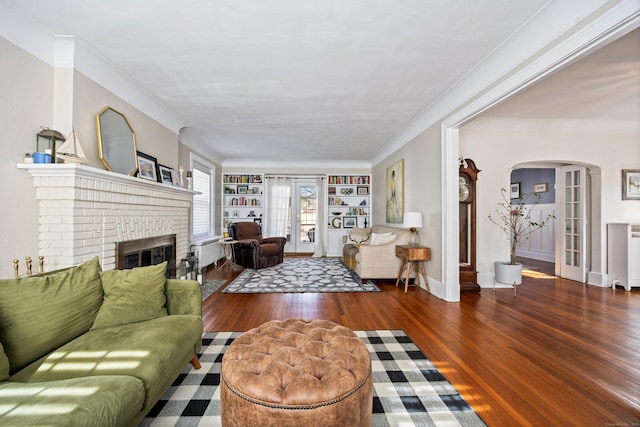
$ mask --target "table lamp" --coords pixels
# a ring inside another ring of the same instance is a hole
[[[409,237],[409,244],[412,246],[419,246],[419,237],[417,232],[417,228],[423,228],[422,213],[420,212],[405,212],[403,219],[403,224],[404,228],[409,228],[411,233]]]

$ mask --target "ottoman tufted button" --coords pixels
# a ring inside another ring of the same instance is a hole
[[[364,343],[349,329],[325,320],[306,321],[298,319],[268,322],[237,337],[224,355],[222,363],[221,402],[222,423],[226,426],[260,425],[287,426],[366,426],[370,425],[372,406],[372,380],[370,355]]]

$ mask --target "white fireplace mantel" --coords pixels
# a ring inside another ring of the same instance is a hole
[[[76,265],[98,256],[104,270],[115,269],[115,247],[117,242],[176,234],[176,257],[185,257],[188,250],[191,208],[194,191],[78,164],[36,164],[20,163],[16,168],[26,170],[32,175],[39,209],[39,253],[43,256],[48,270]]]
[[[79,164],[28,163],[20,163],[16,165],[17,168],[26,170],[34,177],[72,177],[96,179],[118,183],[134,185],[141,188],[147,188],[162,191],[174,192],[177,194],[183,194],[192,196],[199,193],[177,186],[173,186],[122,174]]]

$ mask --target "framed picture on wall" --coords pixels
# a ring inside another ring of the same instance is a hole
[[[391,165],[386,170],[386,223],[392,223],[401,224],[403,220],[404,206],[404,198],[403,194],[404,190],[404,159],[400,159]]]
[[[538,183],[533,185],[533,192],[536,193],[540,193],[547,192],[548,190],[548,183]]]
[[[511,183],[510,186],[510,198],[519,198],[520,196],[520,182],[515,182],[517,183]]]
[[[622,170],[622,200],[640,200],[640,170],[636,169],[637,170],[624,169],[626,170]]]

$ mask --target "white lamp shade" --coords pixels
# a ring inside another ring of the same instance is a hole
[[[406,228],[423,228],[422,212],[405,212],[403,218],[403,226]]]

